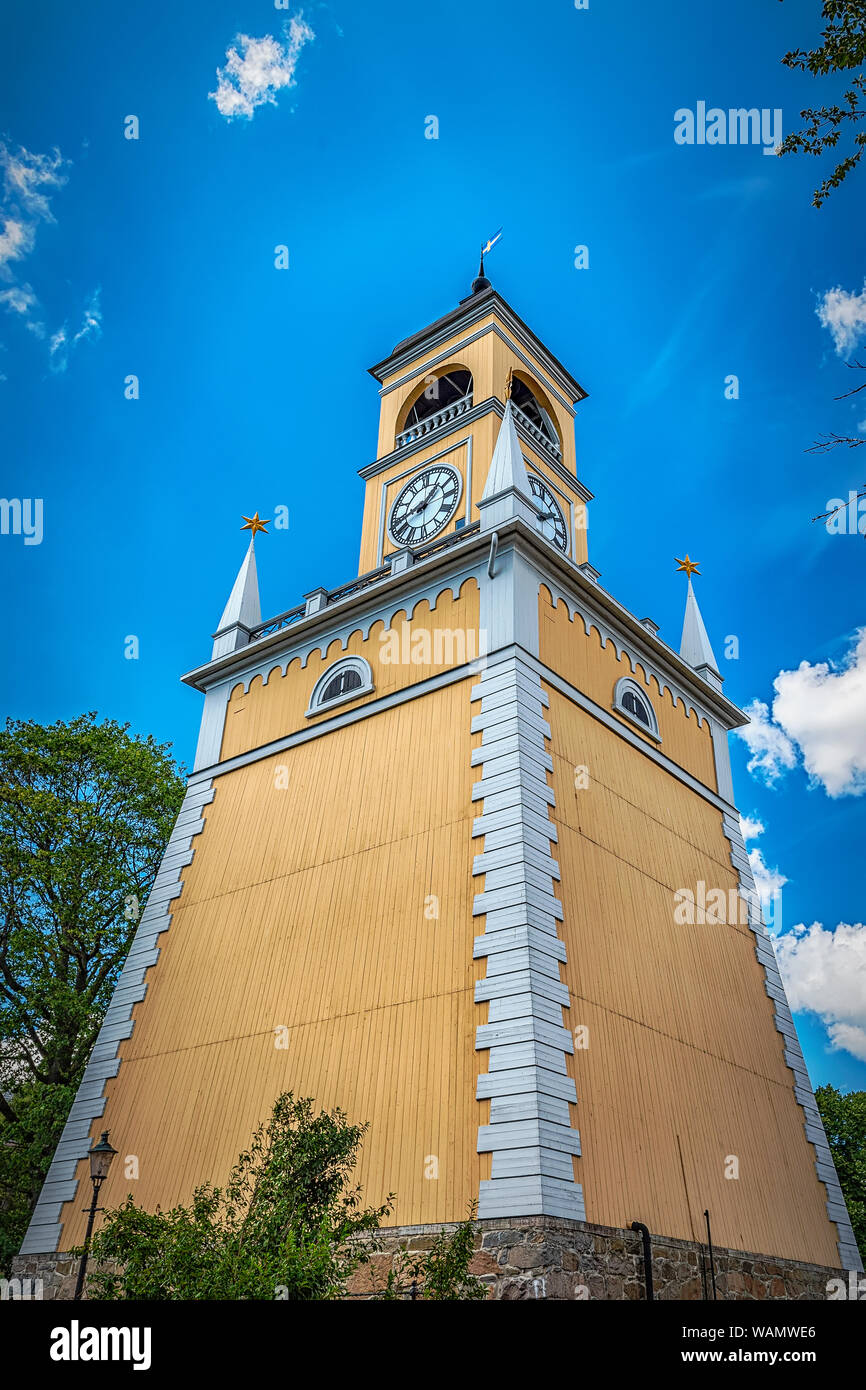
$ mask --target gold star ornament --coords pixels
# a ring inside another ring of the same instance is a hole
[[[688,552],[683,560],[676,558],[677,570],[685,572],[690,579],[693,574],[700,574],[698,563],[691,561]]]
[[[240,529],[251,529],[253,539],[259,530],[267,535],[266,527],[270,524],[269,520],[261,520],[257,511],[252,518],[243,516],[244,525]]]

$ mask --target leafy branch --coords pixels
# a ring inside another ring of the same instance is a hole
[[[796,152],[817,156],[829,150],[835,150],[844,131],[853,130],[853,146],[813,193],[812,205],[819,209],[833,189],[837,188],[860,161],[866,147],[866,129],[857,128],[866,117],[861,101],[866,95],[866,79],[861,71],[851,78],[851,85],[842,97],[843,104],[835,103],[804,109],[799,113],[806,124],[801,130],[790,134],[781,141],[779,155]],[[866,0],[823,0],[822,19],[829,21],[821,33],[822,45],[812,50],[795,49],[785,54],[781,61],[786,67],[820,77],[860,69],[866,60]]]

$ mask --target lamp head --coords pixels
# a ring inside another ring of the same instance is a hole
[[[103,1180],[107,1177],[112,1160],[117,1151],[108,1142],[109,1131],[103,1131],[99,1144],[93,1144],[89,1151],[90,1170],[92,1179]]]

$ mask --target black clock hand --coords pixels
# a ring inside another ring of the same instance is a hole
[[[410,514],[411,517],[419,516],[423,512],[436,491],[435,485],[417,505]]]

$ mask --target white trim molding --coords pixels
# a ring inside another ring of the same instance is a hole
[[[91,1125],[105,1110],[104,1082],[117,1075],[121,1065],[119,1050],[121,1042],[133,1034],[132,1010],[147,992],[146,971],[156,963],[159,953],[158,937],[171,927],[172,904],[182,893],[182,873],[194,856],[193,839],[204,829],[203,808],[214,799],[213,783],[210,778],[189,786],[128,954],[49,1169],[20,1251],[24,1255],[56,1252],[62,1235],[61,1214],[63,1205],[78,1198],[77,1165],[89,1153]]]
[[[477,1150],[492,1153],[491,1179],[480,1182],[478,1218],[543,1215],[586,1220],[582,1186],[574,1181],[573,1156],[580,1154],[579,1132],[571,1125],[569,1103],[577,1100],[574,1080],[567,1074],[566,1055],[574,1051],[572,1036],[562,1019],[570,1004],[567,986],[560,980],[559,963],[567,957],[556,926],[563,909],[553,890],[561,872],[550,851],[558,831],[547,813],[555,798],[545,776],[553,761],[544,744],[551,731],[542,713],[548,702],[537,674],[517,653],[490,665],[470,694],[481,705],[470,727],[482,733],[482,745],[472,752],[472,764],[482,769],[472,793],[482,812],[474,821],[473,836],[485,838],[483,852],[475,856],[472,874],[485,877],[483,891],[475,895],[472,915],[485,918],[485,932],[475,939],[474,957],[487,959],[487,977],[476,984],[476,1003],[489,1003],[488,1021],[476,1029],[476,1050],[489,1050],[489,1071],[478,1076],[477,1100],[490,1099],[489,1124],[479,1126]]]
[[[322,674],[317,681],[311,694],[309,706],[305,713],[306,718],[314,717],[373,692],[374,686],[372,669],[366,659],[358,655],[351,655],[335,660]],[[360,677],[360,684],[327,700],[322,699],[323,692],[335,677],[342,672],[352,670]]]
[[[612,707],[621,716],[629,721],[633,726],[659,743],[661,739],[656,712],[648,695],[637,682],[629,677],[622,677],[615,683]],[[648,715],[648,721],[643,721],[623,704],[625,694],[631,694]]]

